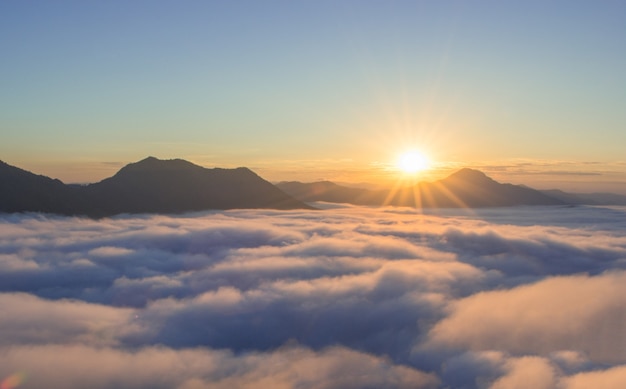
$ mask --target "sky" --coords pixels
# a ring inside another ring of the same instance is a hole
[[[159,389],[248,388],[406,388],[505,389],[518,388],[562,389],[626,387],[626,339],[623,332],[626,315],[626,207],[541,207],[423,211],[409,208],[355,207],[320,204],[325,209],[288,211],[256,210],[215,211],[181,215],[128,215],[98,220],[37,214],[0,214],[0,388],[155,388]]]
[[[626,74],[626,3],[619,1],[262,1],[215,2],[209,1],[1,1],[0,5],[0,160],[68,182],[94,182],[114,174],[123,165],[148,157],[182,158],[207,167],[249,167],[271,181],[291,180],[383,183],[398,178],[394,162],[405,149],[419,149],[431,159],[431,168],[418,176],[426,180],[441,178],[459,167],[476,167],[504,182],[586,191],[605,190],[626,193],[626,130]]]

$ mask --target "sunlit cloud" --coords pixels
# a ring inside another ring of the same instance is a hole
[[[533,387],[557,388],[599,387],[623,383],[626,345],[621,341],[626,302],[626,249],[624,208],[558,207],[421,211],[409,208],[332,207],[319,211],[244,210],[167,216],[147,215],[123,216],[99,220],[31,215],[4,215],[0,216],[0,351],[3,361],[0,370],[3,384],[24,387],[115,387],[185,388],[275,386],[293,387],[486,388],[522,387],[531,375]]]
[[[626,343],[621,335],[626,315],[626,272],[615,272],[594,277],[584,276],[552,277],[534,284],[521,286],[510,290],[484,292],[453,302],[449,316],[436,324],[429,334],[431,344],[445,345],[480,351],[498,349],[521,355],[526,354],[547,355],[552,352],[571,349],[583,352],[596,362],[607,363],[626,363]]]

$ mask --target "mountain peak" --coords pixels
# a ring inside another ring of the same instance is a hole
[[[462,168],[449,176],[444,180],[450,180],[472,182],[478,182],[495,181],[486,175],[486,174],[479,170],[468,168]]]
[[[165,166],[198,166],[190,162],[182,159],[160,159],[150,156],[146,158],[137,162],[131,164],[131,165],[142,166],[164,167]]]
[[[492,179],[479,170],[468,168],[463,168],[444,179],[433,182],[422,182],[412,187],[396,188],[389,190],[368,190],[342,187],[333,184],[317,183],[306,184],[296,183],[284,183],[279,185],[285,192],[304,201],[319,201],[349,203],[360,205],[390,205],[409,206],[425,208],[492,207],[497,207],[523,205],[561,205],[566,203],[555,199],[533,189],[510,184],[502,184]]]
[[[141,160],[136,163],[156,163],[157,161],[161,161],[159,159],[153,156],[149,156]]]
[[[123,174],[153,171],[174,171],[185,170],[202,169],[202,167],[182,159],[178,159],[162,160],[152,156],[146,158],[137,162],[131,163],[123,167],[116,175]]]
[[[113,176],[96,183],[83,186],[71,186],[44,176],[40,176],[0,162],[0,212],[43,212],[100,217],[126,213],[175,213],[219,209],[258,208],[273,209],[311,209],[313,208],[291,197],[247,168],[225,169],[216,168],[208,169],[181,159],[163,160],[153,157],[148,157],[140,161],[126,165]]]

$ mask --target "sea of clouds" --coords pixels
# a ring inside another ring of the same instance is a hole
[[[475,210],[442,210],[425,213],[415,209],[348,207],[321,204],[323,211],[238,210],[169,216],[155,215],[123,216],[98,220],[38,215],[0,215],[0,383],[26,388],[376,388],[626,388],[626,207],[527,207]]]

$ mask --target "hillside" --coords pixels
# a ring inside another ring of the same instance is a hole
[[[113,176],[97,183],[84,186],[67,185],[58,180],[34,174],[4,163],[0,166],[0,212],[42,212],[69,215],[81,215],[101,217],[124,213],[176,213],[214,209],[260,208],[277,209],[312,208],[285,193],[247,168],[225,169],[207,169],[183,160],[161,160],[150,157],[141,161],[127,165]]]
[[[495,207],[525,205],[562,205],[566,202],[530,188],[517,185],[499,183],[477,170],[465,168],[458,171],[444,179],[433,182],[424,182],[413,186],[390,190],[372,190],[343,187],[329,182],[319,182],[308,184],[285,182],[276,185],[285,192],[303,201],[314,201],[339,202],[360,205],[390,205],[432,208],[455,207]]]

